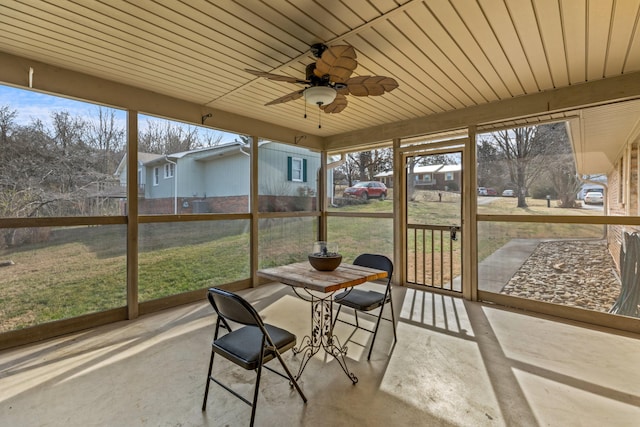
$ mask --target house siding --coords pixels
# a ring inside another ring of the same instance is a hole
[[[616,163],[613,170],[607,175],[608,183],[608,191],[606,191],[606,195],[608,207],[608,214],[612,216],[619,216],[638,215],[639,206],[638,201],[638,142],[631,145],[630,149],[624,150],[624,154]],[[616,225],[609,225],[607,231],[607,240],[610,252],[619,270],[620,268],[620,257],[624,231],[625,232],[631,233],[640,231],[640,227],[636,226]],[[630,169],[625,172],[625,168]]]
[[[250,161],[249,157],[240,153],[234,155],[222,157],[213,161],[203,162],[204,175],[201,182],[205,184],[203,191],[207,196],[220,197],[230,197],[240,195],[248,195],[250,187]],[[247,209],[245,204],[245,210]],[[233,171],[233,173],[228,172]]]
[[[263,195],[280,196],[296,196],[317,193],[317,187],[318,171],[320,167],[320,155],[309,151],[308,149],[276,143],[267,143],[260,147],[258,171],[258,180],[260,183],[259,194]],[[287,174],[288,170],[288,157],[300,158],[306,161],[306,182],[289,181]]]
[[[147,185],[144,199],[139,199],[139,213],[145,214],[230,213],[245,213],[249,211],[250,170],[250,157],[238,151],[231,153],[227,152],[215,157],[211,155],[212,151],[202,150],[191,153],[182,153],[171,159],[178,162],[174,177],[164,179],[164,162],[149,164],[146,168],[146,181],[153,183],[153,168],[158,167],[161,173],[158,186]],[[258,170],[260,186],[259,209],[263,211],[295,211],[316,209],[317,179],[320,162],[320,155],[303,148],[277,143],[267,142],[260,145]],[[302,158],[306,171],[306,181],[292,181],[287,178],[289,158]],[[178,184],[177,199],[175,195],[175,176]]]

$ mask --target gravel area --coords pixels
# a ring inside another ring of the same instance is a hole
[[[502,293],[531,299],[604,312],[608,312],[620,294],[621,286],[615,265],[604,241],[566,240],[541,242],[531,255],[503,288]]]

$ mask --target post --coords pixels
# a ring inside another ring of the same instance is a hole
[[[139,245],[138,236],[139,226],[138,209],[138,188],[139,184],[138,179],[137,166],[138,158],[137,154],[138,144],[138,112],[133,110],[127,110],[127,210],[126,214],[127,218],[127,319],[133,319],[137,318],[139,314],[138,269],[138,255]]]
[[[167,156],[165,154],[165,160],[169,163],[174,165],[174,215],[177,215],[177,201],[178,195],[177,193],[178,189],[177,164],[177,160],[176,162],[169,160]]]

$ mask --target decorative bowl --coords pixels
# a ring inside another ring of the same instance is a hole
[[[321,271],[332,271],[336,269],[341,263],[342,259],[342,255],[337,254],[333,255],[309,254],[308,257],[310,263],[316,270]]]

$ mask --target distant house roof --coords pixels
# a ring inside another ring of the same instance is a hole
[[[243,145],[243,143],[238,141],[231,141],[233,142],[222,143],[211,146],[206,147],[198,148],[191,150],[169,154],[166,156],[172,158],[180,158],[184,157],[188,155],[203,154],[214,152],[227,149],[230,147],[235,147],[239,145]]]
[[[447,165],[441,166],[443,167],[437,171],[441,173],[450,172],[457,172],[461,171],[462,167],[462,166],[458,164],[459,165],[452,164],[454,165]]]
[[[228,142],[209,147],[200,148],[192,150],[175,153],[164,155],[160,155],[143,163],[147,166],[152,166],[161,163],[166,162],[167,159],[174,161],[188,156],[192,157],[197,161],[206,161],[240,151],[247,146],[239,141]]]
[[[138,160],[138,164],[144,164],[148,162],[152,161],[158,158],[165,157],[160,154],[151,153],[137,152]],[[127,154],[125,153],[117,167],[114,175],[118,176],[126,169],[127,159]]]
[[[433,165],[427,165],[415,166],[412,173],[419,174],[423,174],[441,172],[454,172],[461,171],[461,165],[448,165],[437,164]],[[393,171],[384,171],[373,176],[376,177],[385,177],[393,175]]]
[[[414,168],[413,172],[417,174],[430,173],[434,173],[438,171],[443,165],[439,164],[437,165],[430,165],[418,166],[414,167]]]
[[[138,161],[143,164],[149,161],[156,159],[164,156],[160,154],[138,152]]]
[[[138,163],[147,166],[152,166],[164,163],[168,160],[174,161],[189,156],[193,158],[197,161],[209,161],[232,154],[242,153],[249,154],[249,147],[242,142],[236,141],[218,144],[214,146],[200,148],[192,150],[174,153],[165,155],[161,154],[146,153],[138,152]],[[117,168],[114,175],[120,175],[126,166],[126,153]],[[268,144],[279,144],[272,141],[264,140],[259,142],[258,147]]]

